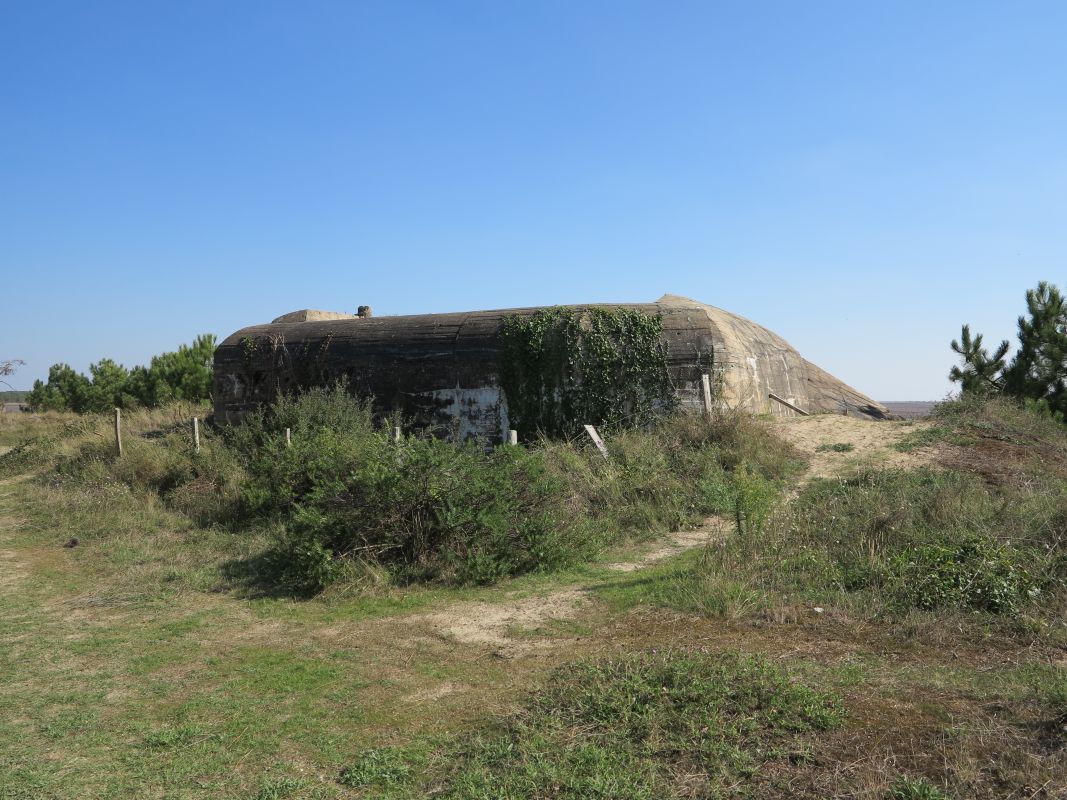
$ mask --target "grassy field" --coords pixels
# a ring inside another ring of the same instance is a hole
[[[1,420],[0,490],[0,798],[420,798],[866,797],[871,798],[1055,798],[1067,795],[1067,635],[1063,582],[1067,572],[1067,436],[1055,425],[1010,407],[953,405],[929,423],[867,423],[860,436],[825,419],[777,425],[777,434],[800,443],[794,452],[753,422],[708,433],[723,479],[722,520],[692,531],[695,515],[665,518],[639,474],[652,474],[644,442],[608,439],[620,462],[635,464],[619,484],[582,466],[585,453],[551,455],[586,477],[581,500],[640,492],[646,503],[629,521],[617,513],[597,525],[632,528],[571,560],[480,585],[439,571],[427,579],[356,561],[313,597],[274,590],[249,577],[282,535],[268,516],[237,522],[219,512],[241,491],[243,466],[190,473],[176,460],[161,479],[156,448],[187,448],[186,421],[203,410],[182,407],[130,415],[131,461],[117,465],[108,453],[108,420],[50,415]],[[804,474],[792,466],[808,459],[821,466]],[[689,456],[663,469],[694,469]]]

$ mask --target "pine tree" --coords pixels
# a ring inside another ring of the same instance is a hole
[[[982,346],[982,334],[972,336],[968,325],[963,326],[960,342],[953,340],[950,347],[962,358],[962,365],[951,368],[949,379],[960,383],[964,394],[999,392],[1022,399],[1038,402],[1055,413],[1067,414],[1067,302],[1058,288],[1046,282],[1041,282],[1026,294],[1027,314],[1018,318],[1018,348],[1009,364],[1005,363],[1009,345],[1007,341],[1002,342],[991,356]]]
[[[1012,363],[1004,372],[1005,389],[1009,394],[1020,397],[1046,401],[1053,410],[1067,411],[1067,306],[1060,291],[1046,282],[1040,282],[1038,287],[1027,292],[1027,309],[1030,317],[1021,316],[1018,320],[1019,349]]]
[[[1003,340],[991,357],[982,345],[983,336],[979,333],[972,338],[969,325],[963,324],[960,343],[955,340],[951,342],[951,349],[961,356],[963,361],[962,366],[953,366],[949,374],[950,381],[961,383],[963,392],[970,394],[998,392],[1003,388],[1003,379],[1001,375],[1005,368],[1005,359],[1009,346],[1009,341]]]
[[[103,359],[89,367],[91,378],[77,372],[66,363],[51,366],[47,383],[36,380],[27,400],[34,410],[107,411],[114,407],[128,408],[132,406],[155,407],[174,400],[203,401],[211,398],[215,337],[211,333],[196,337],[192,345],[181,345],[178,350],[152,357],[149,367],[138,366],[129,371],[110,359]]]

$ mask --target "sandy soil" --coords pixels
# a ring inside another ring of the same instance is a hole
[[[923,420],[910,423],[880,422],[836,415],[816,415],[807,417],[780,418],[771,423],[774,431],[811,459],[803,480],[819,477],[835,477],[864,466],[884,468],[912,469],[933,464],[936,453],[935,448],[923,448],[904,453],[892,447],[907,435],[932,424]],[[852,450],[847,452],[819,451],[820,445],[851,444]]]
[[[572,618],[591,602],[592,586],[574,586],[556,590],[546,595],[524,598],[497,603],[471,602],[454,605],[440,612],[412,617],[411,622],[428,627],[435,636],[460,643],[490,647],[498,657],[513,658],[550,645],[549,641],[517,635],[523,630],[531,631],[550,623]],[[700,528],[672,533],[654,549],[633,560],[609,564],[606,568],[621,572],[637,571],[689,549],[703,546],[726,535],[729,523],[725,518],[711,517]]]
[[[574,616],[581,608],[590,602],[587,588],[580,587],[560,590],[542,597],[532,597],[500,603],[469,602],[455,605],[441,612],[423,615],[413,618],[413,622],[428,624],[437,636],[465,644],[485,645],[494,649],[498,655],[513,657],[537,648],[538,642],[514,638],[518,628],[533,629],[553,620],[564,620]]]

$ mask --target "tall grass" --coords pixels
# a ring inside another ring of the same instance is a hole
[[[888,610],[950,608],[998,613],[1013,612],[1048,593],[1061,591],[1065,577],[1063,553],[1067,538],[1064,513],[1067,490],[1053,495],[1025,491],[991,490],[977,475],[921,469],[914,472],[868,472],[844,481],[821,481],[811,486],[757,540],[725,548],[720,557],[724,569],[762,576],[759,583],[785,592],[813,597],[865,593]]]
[[[542,440],[530,446],[485,448],[409,436],[396,443],[375,421],[369,407],[337,386],[288,397],[253,414],[239,428],[205,429],[199,452],[194,451],[188,429],[189,409],[134,413],[128,421],[124,456],[116,458],[107,418],[87,416],[55,426],[0,459],[0,470],[41,469],[53,483],[82,489],[118,485],[181,514],[200,525],[223,525],[238,531],[268,527],[275,531],[275,544],[257,564],[258,579],[290,592],[312,593],[364,566],[386,570],[396,581],[437,581],[456,584],[487,584],[509,575],[560,568],[593,557],[609,546],[690,526],[712,512],[736,513],[739,488],[779,486],[798,465],[792,451],[744,415],[670,417],[650,429],[621,431],[609,437],[610,460],[583,443]]]
[[[792,502],[769,513],[760,524],[741,528],[726,543],[685,564],[669,566],[643,593],[654,602],[706,613],[745,613],[775,604],[837,605],[870,617],[900,617],[916,611],[958,612],[1044,620],[1047,625],[1067,604],[1067,473],[1063,472],[1067,438],[1056,422],[1004,402],[945,404],[938,411],[946,435],[958,439],[964,431],[974,442],[965,448],[959,445],[948,455],[965,468],[929,468],[912,471],[866,471],[848,478],[814,480]]]

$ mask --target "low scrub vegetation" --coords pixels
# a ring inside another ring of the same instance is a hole
[[[125,413],[125,456],[116,459],[108,416],[47,413],[0,421],[0,472],[37,479],[4,481],[0,597],[0,680],[0,795],[16,797],[409,798],[691,797],[1054,798],[1065,792],[1064,567],[1067,443],[1063,429],[1047,415],[999,401],[946,403],[909,461],[928,464],[918,472],[872,471],[867,460],[839,459],[845,477],[798,484],[786,499],[798,457],[747,417],[675,417],[643,430],[608,432],[609,462],[583,442],[544,442],[486,450],[409,437],[396,442],[344,393],[323,391],[285,400],[236,430],[203,428],[196,453],[188,422],[208,409],[188,404]],[[708,546],[634,570],[565,567],[624,543],[696,521],[711,510],[730,521]],[[498,638],[467,636],[480,615],[506,618],[479,631]],[[562,603],[525,619],[519,611],[556,596]],[[314,602],[291,602],[328,584]]]
[[[580,443],[541,440],[528,447],[498,447],[489,451],[475,444],[457,445],[431,438],[406,437],[398,442],[374,422],[370,407],[339,388],[312,390],[255,413],[240,427],[204,433],[200,452],[193,451],[186,416],[168,423],[165,410],[134,417],[123,457],[115,457],[105,418],[88,416],[54,427],[49,433],[18,445],[0,461],[7,472],[50,466],[49,480],[96,492],[106,484],[120,485],[201,523],[272,530],[275,544],[254,567],[255,581],[291,592],[313,594],[338,579],[384,569],[395,581],[429,580],[457,584],[487,584],[509,575],[556,569],[592,557],[606,547],[694,524],[711,512],[737,513],[741,525],[767,514],[770,496],[798,464],[788,449],[743,415],[723,416],[711,421],[695,416],[675,416],[647,429],[622,431],[609,437],[610,461]]]
[[[949,444],[941,465],[910,471],[867,469],[845,478],[815,480],[803,488],[792,502],[738,529],[727,541],[684,563],[663,567],[664,576],[638,593],[642,598],[688,610],[717,614],[743,614],[781,604],[802,603],[810,607],[836,605],[867,617],[902,618],[913,612],[976,613],[1060,631],[1057,615],[1067,603],[1067,436],[1055,420],[1003,401],[979,402],[969,401],[941,405],[934,425],[912,439],[915,447]]]
[[[854,449],[854,445],[846,442],[841,442],[839,443],[831,443],[819,445],[816,449],[817,452],[832,452],[843,453],[852,452]]]
[[[1060,592],[1067,574],[1062,548],[1067,541],[1067,518],[1060,519],[1067,495],[1060,491],[996,491],[983,484],[980,478],[966,473],[923,470],[911,472],[865,472],[852,479],[819,481],[807,489],[786,512],[760,534],[733,542],[721,558],[753,575],[766,574],[765,584],[815,598],[865,592],[876,606],[892,612],[922,609],[978,610],[994,613],[1016,612],[1040,598]]]
[[[366,796],[404,798],[425,797],[430,787],[438,787],[435,796],[465,800],[490,797],[525,798],[613,798],[714,797],[730,791],[771,760],[806,760],[805,734],[837,728],[845,718],[841,697],[798,682],[765,659],[733,653],[713,654],[698,651],[637,652],[620,658],[578,661],[557,670],[522,710],[493,729],[465,738],[421,758],[410,748],[367,750],[340,775],[342,784],[366,790]]]

